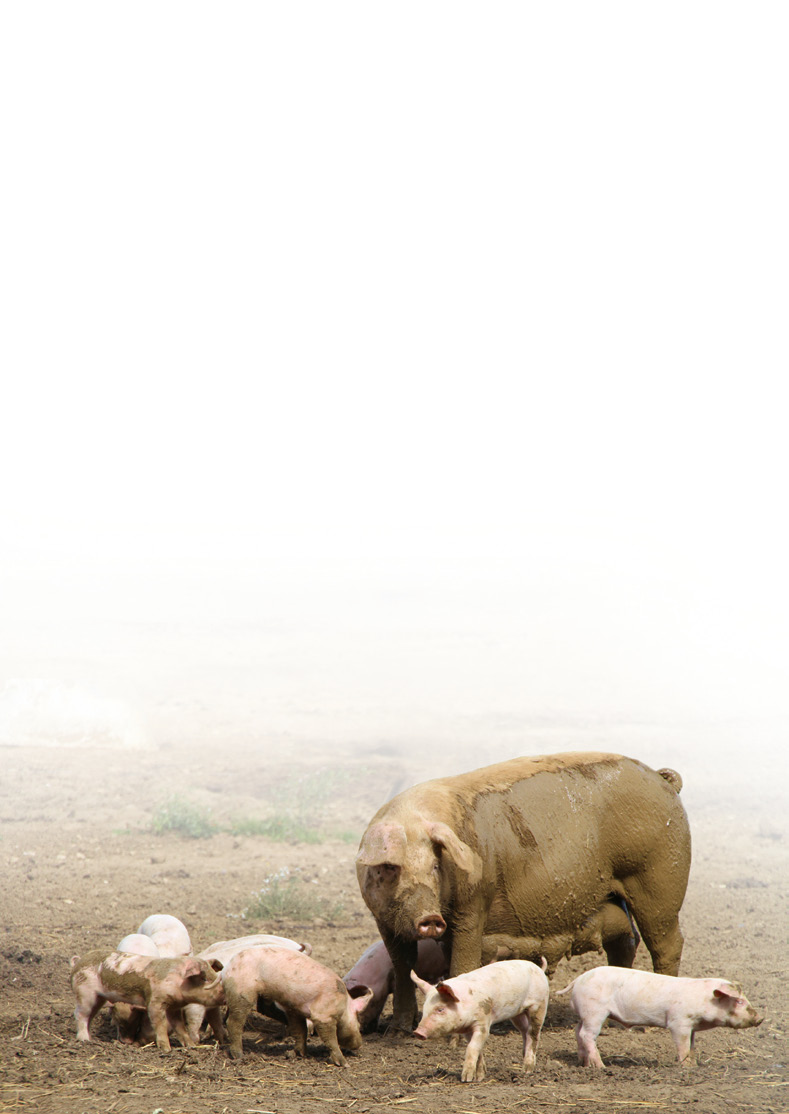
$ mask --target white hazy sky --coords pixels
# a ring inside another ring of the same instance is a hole
[[[501,708],[537,668],[555,709],[574,691],[584,704],[670,706],[704,714],[787,715],[789,666],[787,382],[789,261],[789,18],[785,4],[78,3],[4,4],[0,12],[2,387],[0,603],[9,640],[48,621],[253,622],[290,612],[368,657],[384,657],[393,631],[447,638],[473,630],[483,641],[462,672],[468,699],[489,636],[519,667],[484,682]]]

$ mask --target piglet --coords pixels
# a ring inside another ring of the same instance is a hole
[[[154,941],[161,957],[172,957],[184,955],[191,955],[193,951],[188,931],[183,923],[177,917],[167,914],[155,914],[146,918],[137,930],[139,934],[147,935]]]
[[[112,1005],[111,1009],[119,1040],[125,1043],[131,1043],[143,1039],[147,1040],[152,1038],[153,1034],[144,1009],[140,1009],[123,1002],[117,1002]],[[157,946],[151,937],[142,933],[127,934],[118,944],[115,951],[155,957],[159,957],[160,953]]]
[[[198,953],[198,958],[210,961],[217,958],[224,968],[237,953],[250,947],[265,945],[311,954],[312,948],[310,944],[297,942],[291,939],[271,934],[256,934],[239,938],[216,942]],[[204,1017],[205,1010],[196,1005],[190,1005],[185,1010],[186,1024],[191,1037],[197,1044]],[[272,1011],[278,1020],[282,1020],[282,1013]]]
[[[199,952],[198,957],[206,959],[218,958],[225,965],[240,951],[257,946],[267,946],[278,947],[311,955],[312,949],[310,944],[271,934],[256,934],[229,940],[215,942]]]
[[[150,936],[142,933],[133,933],[125,936],[118,944],[116,950],[119,951],[142,955],[148,955],[152,957],[159,957],[160,953],[156,944]]]
[[[92,1019],[105,1002],[122,1002],[146,1010],[160,1051],[170,1052],[168,1026],[172,1028],[184,1047],[193,1044],[183,1021],[182,1008],[192,1002],[206,1007],[208,1020],[218,1040],[224,1043],[224,1032],[220,1008],[225,1002],[222,983],[218,974],[222,965],[217,959],[210,963],[193,957],[154,958],[115,951],[109,953],[101,949],[88,952],[84,957],[74,956],[71,961],[71,983],[76,999],[75,1017],[77,1024],[77,1040],[90,1041],[89,1025]]]
[[[340,1046],[354,1051],[362,1045],[358,1016],[372,996],[372,990],[360,989],[353,998],[335,973],[303,953],[270,946],[257,946],[239,952],[230,960],[222,975],[228,1007],[227,1025],[230,1054],[235,1058],[242,1057],[242,1031],[250,1011],[256,1007],[258,996],[276,1003],[285,1013],[289,1031],[294,1038],[297,1056],[306,1056],[307,1018],[311,1019],[316,1033],[329,1048],[332,1064],[347,1067]]]
[[[570,1003],[579,1020],[575,1030],[580,1064],[597,1068],[605,1067],[595,1042],[607,1017],[624,1026],[652,1026],[668,1028],[674,1041],[680,1063],[693,1059],[694,1032],[722,1026],[744,1028],[760,1025],[763,1020],[735,983],[715,978],[682,978],[611,966],[599,966],[582,974],[557,994],[571,993]]]
[[[526,1070],[533,1070],[536,1060],[536,1051],[548,1004],[549,987],[544,960],[542,969],[528,960],[504,960],[438,983],[435,987],[421,979],[412,970],[411,979],[425,995],[422,1017],[414,1035],[422,1040],[462,1033],[469,1039],[461,1076],[463,1082],[482,1081],[485,1076],[484,1046],[492,1025],[510,1019],[523,1036],[523,1062]]]
[[[363,1033],[375,1030],[380,1015],[389,996],[394,991],[394,969],[389,954],[383,941],[379,939],[367,949],[342,979],[351,993],[360,986],[373,991],[372,997],[360,1015],[360,1028]],[[418,942],[416,973],[427,982],[433,983],[449,973],[449,965],[441,942],[434,939],[423,939]]]

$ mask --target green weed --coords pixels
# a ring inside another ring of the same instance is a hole
[[[334,830],[328,833],[329,837],[343,843],[354,844],[358,844],[361,838],[361,832],[345,830]]]
[[[317,891],[317,884],[306,882],[297,871],[292,871],[286,866],[278,871],[267,877],[251,903],[242,913],[243,919],[276,921],[281,920],[309,922],[320,918],[330,920],[339,915],[343,909],[342,903],[331,902]]]
[[[230,823],[227,830],[234,835],[260,836],[275,842],[304,843],[312,844],[321,842],[323,836],[321,831],[300,817],[285,813],[276,813],[264,819],[244,817],[237,818]]]
[[[174,794],[158,808],[151,821],[151,828],[154,833],[174,832],[185,837],[194,839],[209,838],[219,829],[210,819],[210,810],[185,800]]]

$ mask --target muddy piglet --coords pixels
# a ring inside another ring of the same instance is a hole
[[[151,1039],[150,1025],[142,1024],[148,1020],[145,1010],[139,1009],[122,1002],[115,1002],[111,1007],[113,1016],[117,1029],[118,1039],[125,1043],[132,1043],[138,1039]],[[126,952],[154,957],[160,957],[158,947],[150,936],[140,933],[132,933],[122,938],[115,950],[119,952]]]
[[[721,1026],[744,1028],[760,1025],[763,1019],[744,996],[737,984],[718,978],[682,978],[611,966],[600,966],[587,971],[557,994],[571,993],[570,1004],[579,1018],[576,1033],[579,1060],[582,1065],[600,1068],[604,1066],[595,1042],[607,1017],[623,1026],[651,1026],[668,1028],[676,1045],[678,1060],[682,1063],[692,1059],[695,1032]]]
[[[294,1037],[297,1056],[306,1056],[307,1018],[311,1020],[317,1034],[329,1048],[332,1063],[338,1066],[347,1066],[340,1046],[350,1050],[358,1049],[362,1043],[358,1017],[372,996],[372,991],[360,987],[354,998],[336,974],[304,953],[271,946],[257,946],[240,951],[229,962],[222,975],[228,1007],[227,1024],[230,1055],[236,1058],[242,1057],[242,1033],[245,1022],[260,996],[268,1002],[275,1002],[286,1015],[289,1032]]]
[[[536,1060],[536,1051],[548,1004],[549,984],[544,970],[527,960],[505,960],[440,982],[434,987],[411,972],[411,979],[425,995],[422,1017],[414,1035],[422,1040],[462,1033],[469,1039],[461,1075],[462,1082],[482,1081],[485,1076],[484,1046],[492,1025],[510,1019],[523,1036],[523,1062],[526,1070],[533,1070]]]
[[[221,969],[219,961],[208,962],[191,957],[157,958],[116,951],[108,953],[100,949],[88,953],[83,957],[73,956],[71,962],[71,983],[76,999],[75,1017],[77,1024],[77,1039],[85,1041],[90,1040],[89,1026],[92,1019],[105,1002],[122,1003],[146,1010],[160,1051],[170,1052],[169,1026],[185,1047],[193,1044],[183,1020],[182,1011],[184,1006],[195,1003],[205,1007],[207,1018],[219,1042],[225,1041],[220,1008],[225,1002],[222,983],[218,973]]]
[[[217,958],[224,968],[239,951],[255,946],[265,945],[303,952],[309,955],[313,949],[310,944],[271,934],[255,934],[224,941],[216,942],[199,952],[197,958],[210,961]],[[200,1006],[189,1005],[185,1012],[187,1027],[192,1038],[198,1043],[205,1012]],[[281,1014],[277,1014],[277,1019],[282,1020]]]

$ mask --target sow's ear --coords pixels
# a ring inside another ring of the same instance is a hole
[[[368,828],[363,837],[355,862],[361,866],[374,866],[387,864],[399,867],[403,866],[406,860],[407,840],[405,829],[402,825],[393,823],[379,823]]]
[[[482,879],[482,862],[480,858],[467,844],[463,842],[449,826],[441,822],[435,821],[426,823],[426,831],[432,842],[444,848],[459,869],[466,873],[470,884],[477,884]]]

